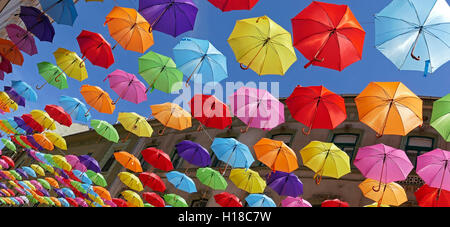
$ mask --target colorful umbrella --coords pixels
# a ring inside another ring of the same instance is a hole
[[[299,178],[293,173],[287,173],[279,171],[275,171],[277,172],[271,173],[266,177],[266,184],[281,196],[284,196],[297,197],[303,194],[303,184]]]
[[[92,186],[94,192],[96,192],[101,198],[106,200],[110,200],[112,199],[109,191],[106,189],[102,187],[98,186]]]
[[[25,25],[28,31],[32,33],[41,41],[45,41],[52,42],[55,34],[55,31],[48,17],[41,11],[35,7],[21,6],[20,11],[19,17],[21,18]]]
[[[135,192],[128,190],[126,190],[121,193],[121,194],[125,199],[130,204],[137,207],[144,207],[143,202],[139,195]]]
[[[226,190],[228,184],[225,178],[217,171],[209,167],[206,167],[202,168],[198,168],[196,174],[197,179],[203,184],[206,185],[214,190]]]
[[[372,189],[376,187],[381,183],[375,180],[371,179],[367,179],[358,185],[361,190],[365,197],[366,197],[377,202],[379,206],[382,204],[386,205],[399,206],[408,200],[405,191],[402,186],[394,182],[386,184],[382,183],[381,184],[381,190],[376,191]]]
[[[91,170],[97,173],[100,173],[101,171],[101,170],[97,161],[92,157],[88,155],[80,155],[82,156],[78,156],[78,158],[83,165],[89,170],[85,173],[87,173],[89,178],[95,183],[97,184],[96,181],[90,176],[99,177],[97,176],[94,174],[95,175],[91,175],[88,173],[90,169]],[[105,187],[106,186],[100,185],[101,186]]]
[[[276,205],[274,201],[269,197],[267,195],[261,194],[249,194],[245,199],[250,207],[276,207]]]
[[[14,143],[7,139],[3,138],[1,138],[1,141],[5,146],[6,147],[10,150],[14,151],[15,153],[16,149],[16,145],[15,147]]]
[[[44,134],[40,134],[36,133],[37,134],[33,134],[33,137],[36,142],[45,149],[51,151],[54,149],[54,145],[53,144]]]
[[[346,202],[342,201],[338,199],[334,199],[332,200],[326,200],[321,203],[321,207],[349,207],[349,204]]]
[[[262,179],[258,173],[250,169],[241,169],[235,168],[237,169],[232,169],[229,178],[237,187],[248,192],[249,193],[263,193],[266,186],[266,182]]]
[[[117,100],[112,103],[114,105],[118,102],[120,98],[124,99],[133,103],[138,104],[142,102],[147,100],[146,89],[145,85],[133,74],[129,73],[119,69],[118,69],[108,75],[103,81],[109,80],[109,84],[111,89],[115,91],[119,96]]]
[[[198,130],[201,130],[202,126],[200,125],[202,124],[206,126],[206,127],[210,127],[220,129],[224,129],[232,124],[232,119],[230,111],[228,106],[219,100],[215,96],[209,95],[199,94],[195,94],[189,102],[188,104],[190,105],[192,115],[196,119],[201,123],[199,126]]]
[[[159,135],[163,135],[166,128],[169,127],[178,130],[183,130],[192,126],[191,119],[191,114],[178,105],[174,103],[167,102],[162,104],[151,105],[152,114],[160,123],[164,125],[164,128],[158,132]]]
[[[26,107],[25,106],[25,99],[17,93],[14,89],[14,88],[8,86],[4,86],[4,92],[7,93],[10,98],[20,106]]]
[[[233,194],[227,192],[224,192],[214,195],[215,202],[221,206],[224,207],[243,207],[238,197]]]
[[[447,94],[447,95],[433,102],[432,114],[431,116],[430,125],[439,132],[442,137],[448,142],[450,141],[450,130],[448,130],[448,126],[450,121],[449,115],[450,111],[450,94]]]
[[[419,206],[424,207],[450,207],[450,191],[448,191],[441,189],[430,187],[426,184],[422,186],[414,193]]]
[[[9,38],[14,43],[17,48],[31,56],[37,54],[37,50],[35,42],[34,37],[31,33],[19,26],[15,24],[10,24],[5,27],[5,28]]]
[[[76,39],[79,45],[82,56],[84,62],[87,58],[94,65],[102,67],[108,69],[114,62],[114,58],[110,44],[107,42],[101,34],[92,32],[85,30],[83,30]]]
[[[31,114],[23,114],[21,117],[27,125],[31,127],[34,130],[38,132],[42,132],[44,131],[44,127],[33,118]]]
[[[167,173],[166,174],[167,180],[172,184],[176,187],[174,188],[190,193],[197,192],[197,190],[194,181],[189,177],[184,174],[177,171],[172,171]]]
[[[147,119],[140,115],[136,113],[132,112],[120,112],[118,116],[118,121],[121,123],[125,130],[129,131],[129,132],[134,134],[139,137],[151,137],[153,130],[149,123],[148,124]],[[125,140],[127,140],[129,135],[130,134],[128,134]]]
[[[201,83],[205,84],[209,82],[219,82],[228,77],[226,61],[226,57],[212,45],[209,41],[187,37],[181,40],[173,49],[174,59],[178,69],[187,77],[186,86],[188,86],[190,80],[194,78],[194,83],[200,75]]]
[[[246,70],[250,68],[259,75],[265,75],[269,74],[280,75],[284,75],[289,68],[297,59],[292,43],[291,34],[266,16],[262,16],[260,17],[250,18],[237,21],[235,26],[228,39],[228,42],[232,49],[238,62],[243,70]]]
[[[59,188],[59,185],[57,181],[53,178],[49,177],[45,177],[44,179],[53,187],[55,188]]]
[[[88,78],[86,67],[84,62],[76,53],[63,48],[58,48],[53,54],[55,58],[57,64],[60,69],[67,74],[67,76],[71,77],[81,82],[82,81]]]
[[[25,98],[25,100],[33,102],[36,102],[38,97],[36,92],[32,89],[32,87],[25,82],[24,81],[20,81],[12,80],[11,83],[12,83],[11,87],[21,96]]]
[[[87,170],[86,173],[87,177],[88,175],[89,179],[91,179],[93,183],[99,186],[106,187],[107,185],[107,183],[105,179],[102,174],[95,172],[91,170]]]
[[[249,168],[254,161],[252,154],[247,146],[233,138],[215,138],[211,146],[212,151],[213,151],[218,159],[222,161],[228,163],[224,170],[222,174],[224,174],[228,165],[230,165],[234,168]]]
[[[61,24],[72,26],[74,22],[78,15],[73,1],[71,0],[39,0],[40,3],[44,12],[51,16],[56,23]]]
[[[119,178],[122,183],[123,183],[131,189],[135,190],[136,191],[142,191],[143,189],[142,183],[140,182],[139,178],[134,175],[134,174],[127,172],[120,172],[118,175]]]
[[[85,85],[81,85],[80,92],[86,101],[86,103],[90,105],[91,106],[84,115],[86,117],[90,110],[93,108],[102,113],[112,114],[113,113],[115,109],[115,105],[112,104],[112,101],[108,93],[104,91],[104,90],[97,86],[93,86],[85,84]]]
[[[110,141],[116,143],[118,143],[119,139],[119,136],[117,131],[114,127],[114,126],[105,121],[101,120],[100,120],[95,119],[91,120],[91,127],[100,135]]]
[[[287,172],[291,172],[299,168],[296,153],[282,141],[273,140],[266,138],[261,138],[254,146],[254,151],[256,156],[258,160],[268,166],[273,172],[278,171]]]
[[[16,124],[26,132],[26,134],[31,134],[33,133],[33,129],[25,123],[25,122],[22,118],[18,117],[15,117],[13,118]]]
[[[144,192],[142,195],[142,196],[144,199],[146,201],[152,205],[152,206],[159,207],[165,207],[165,203],[163,199],[157,194],[153,192]]]
[[[112,198],[113,203],[114,203],[119,207],[128,207],[127,202],[125,200],[117,198]]]
[[[247,125],[247,128],[240,131],[244,133],[248,131],[249,127],[256,128],[260,128],[264,130],[269,130],[276,127],[284,122],[284,105],[276,98],[266,90],[247,87],[241,87],[232,95],[229,98],[232,113]]]
[[[172,194],[172,193],[170,194],[165,194],[163,197],[166,204],[167,206],[167,204],[174,207],[188,207],[188,206],[185,200],[180,196],[176,194]]]
[[[55,146],[63,150],[67,150],[67,145],[65,139],[60,135],[56,133],[52,132],[45,132],[45,137],[49,139],[53,144]]]
[[[260,0],[207,0],[216,7],[220,9],[222,12],[226,12],[236,10],[251,10],[256,4]]]
[[[404,85],[400,82],[371,82],[355,99],[356,104],[360,121],[364,123],[376,131],[378,137],[385,135],[405,135],[418,126],[423,125],[422,114],[422,100],[413,93]]]
[[[90,121],[91,116],[85,104],[78,99],[68,96],[61,95],[58,101],[60,105],[64,108],[64,110],[72,116],[73,116],[75,120],[78,120],[86,123]]]
[[[191,141],[185,140],[175,145],[178,155],[189,162],[190,163],[197,166],[204,167],[209,166],[211,163],[211,158],[209,152],[203,147],[199,144]]]
[[[118,152],[114,152],[114,156],[116,160],[117,161],[123,166],[127,169],[128,169],[136,173],[144,172],[143,171],[140,162],[135,156],[125,151],[120,151]]]
[[[15,44],[9,40],[4,39],[0,38],[0,55],[2,56],[2,60],[4,58],[8,60],[11,63],[17,65],[22,66],[24,59],[22,54]]]
[[[281,202],[282,207],[312,207],[312,205],[307,201],[300,197],[292,197],[288,196],[283,200]]]
[[[37,64],[39,72],[39,73],[46,81],[47,82],[40,86],[36,86],[36,89],[41,90],[47,83],[54,86],[59,89],[64,89],[68,88],[67,79],[66,74],[59,68],[51,63],[47,62],[41,62]]]
[[[52,158],[55,163],[60,167],[66,171],[70,171],[72,170],[72,166],[68,163],[64,156],[58,155],[53,155],[53,157]]]
[[[431,187],[442,189],[450,191],[450,152],[445,150],[435,149],[431,151],[418,156],[417,161],[416,173],[425,181],[425,183]]]
[[[39,175],[43,177],[45,177],[45,173],[43,169],[41,169],[43,168],[35,164],[31,164],[30,167]]]
[[[65,111],[61,106],[53,105],[46,105],[44,109],[52,119],[57,122],[68,127],[69,127],[72,125],[72,121],[71,116],[67,113]]]
[[[151,1],[139,0],[139,12],[150,24],[150,28],[176,37],[181,34],[194,29],[195,21],[198,9],[194,2],[191,0],[162,0],[157,2]]]
[[[166,187],[164,183],[158,175],[154,173],[143,172],[139,174],[139,178],[142,184],[149,187],[154,191],[164,192],[166,189]]]

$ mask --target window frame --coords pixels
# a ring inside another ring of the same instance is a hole
[[[415,163],[412,163],[414,168],[412,169],[416,169],[417,165],[417,157],[434,149],[435,145],[435,138],[430,136],[411,135],[406,137],[406,141],[404,145],[404,149],[405,153],[408,157],[409,159],[408,150],[418,151],[415,154]],[[412,138],[431,139],[431,147],[412,146],[408,145],[410,141],[411,137]]]
[[[353,146],[353,149],[351,158],[349,154],[350,162],[352,165],[353,167],[353,162],[355,157],[358,150],[358,146],[360,141],[361,135],[360,133],[347,132],[343,132],[339,133],[339,132],[337,133],[333,133],[332,137],[331,138],[331,143],[335,144],[338,147],[344,152],[348,155],[348,154],[344,149],[344,147],[349,147]],[[337,136],[347,136],[345,135],[357,136],[356,140],[354,144],[350,143],[335,143],[334,141]],[[342,145],[342,149],[341,147]]]
[[[204,198],[200,198],[198,199],[192,200],[190,204],[190,207],[194,207],[193,204],[197,202],[199,202],[201,204],[203,201],[204,203],[204,205],[202,206],[195,206],[198,207],[206,207],[209,201],[209,200]]]

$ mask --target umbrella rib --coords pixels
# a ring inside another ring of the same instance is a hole
[[[428,34],[433,36],[434,37],[439,40],[447,46],[447,48],[450,48],[450,45],[448,44],[439,37],[435,35],[435,34],[425,29],[423,31]],[[427,43],[429,42],[427,42],[426,37],[426,36],[424,36],[425,42]],[[427,49],[429,54],[429,56],[431,56],[429,52],[429,48],[428,48]],[[441,31],[444,32],[450,34],[450,33],[449,33],[445,31]],[[427,44],[427,48],[428,46],[428,44]],[[438,30],[440,31],[442,30]]]

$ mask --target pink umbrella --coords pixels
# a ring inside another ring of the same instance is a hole
[[[281,202],[282,207],[312,207],[312,205],[307,201],[300,197],[296,197],[296,198],[289,196],[288,196],[283,200]]]
[[[267,91],[265,90],[247,87],[240,87],[234,94],[229,97],[229,101],[231,102],[231,108],[234,115],[247,124],[247,128],[245,130],[241,130],[242,133],[247,132],[249,127],[256,128],[260,128],[264,130],[269,130],[285,122],[284,115],[284,105],[276,98]]]
[[[35,189],[42,190],[44,189],[42,185],[37,181],[35,180],[30,180],[29,182],[37,188]]]
[[[382,183],[387,184],[392,182],[397,181],[405,180],[410,172],[414,168],[411,162],[407,156],[404,151],[382,144],[377,144],[375,145],[363,147],[359,149],[354,161],[354,164],[366,178],[377,179],[380,183],[378,188],[373,191],[379,191]]]
[[[104,200],[104,202],[106,205],[110,205],[112,207],[117,207],[117,205],[111,200]]]
[[[107,76],[104,80],[105,81],[109,78],[110,88],[113,89],[119,96],[119,98],[111,104],[115,105],[118,101],[121,98],[134,103],[138,104],[142,102],[147,100],[146,89],[145,85],[134,75],[118,69],[113,72]]]
[[[15,188],[15,189],[18,193],[22,195],[26,195],[26,194],[24,190],[18,187]]]
[[[83,207],[87,207],[89,206],[84,199],[80,197],[76,197],[75,200],[79,205]]]
[[[76,169],[82,172],[86,172],[87,170],[86,166],[80,162],[80,161],[77,156],[73,155],[66,155],[65,157],[67,162],[71,165],[73,169]]]
[[[31,33],[19,26],[15,24],[10,24],[6,26],[6,30],[9,38],[15,45],[17,47],[22,51],[26,53],[31,56],[35,54],[37,54],[37,50],[34,37]]]
[[[435,149],[431,151],[421,155],[417,157],[417,166],[416,171],[419,176],[423,179],[428,186],[436,188],[443,189],[449,191],[450,189],[450,152],[445,150]]]
[[[9,166],[6,161],[5,161],[2,159],[0,159],[0,165],[2,168],[3,169],[8,169],[9,167]]]
[[[58,182],[66,187],[71,187],[71,185],[69,185],[65,182],[63,177],[55,175],[55,178]]]

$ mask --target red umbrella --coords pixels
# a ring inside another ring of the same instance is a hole
[[[164,192],[166,189],[166,187],[164,183],[158,175],[154,173],[143,172],[139,174],[139,178],[143,185],[149,187],[154,191]]]
[[[233,194],[227,192],[224,192],[214,195],[214,200],[215,198],[216,203],[223,207],[243,207],[243,206],[238,197]]]
[[[127,203],[128,205],[127,201],[126,201],[122,199],[116,198],[112,198],[112,202],[113,202],[119,207],[128,207]]]
[[[215,97],[211,95],[196,94],[189,102],[190,107],[192,116],[196,119],[202,124],[208,127],[220,129],[223,129],[232,124],[232,120],[230,111],[227,105],[226,105]],[[198,129],[200,131],[201,124]]]
[[[36,120],[34,120],[31,114],[23,114],[21,117],[27,125],[33,129],[34,130],[38,132],[43,132],[44,130],[43,126],[39,124]]]
[[[68,197],[64,198],[67,200],[70,205],[74,207],[78,207],[79,206],[75,199]]]
[[[346,202],[341,201],[338,199],[334,199],[332,200],[326,200],[322,202],[321,207],[349,207],[349,204]]]
[[[38,148],[33,145],[33,144],[28,141],[27,136],[23,135],[20,135],[19,138],[26,144],[36,150],[38,150]]]
[[[365,32],[347,5],[339,5],[314,1],[310,5],[300,12],[298,15],[291,19],[293,30],[293,44],[310,62],[304,66],[306,68],[312,64],[313,65],[324,67],[341,71],[349,65],[357,61],[361,60],[364,42]]]
[[[425,184],[421,187],[414,193],[419,206],[424,207],[450,207],[450,191],[449,191],[442,189],[434,188],[430,187],[426,184]]]
[[[6,190],[13,196],[15,196],[16,193],[11,189],[7,188]]]
[[[11,73],[12,71],[12,65],[9,60],[0,55],[0,60],[1,58],[0,65],[0,70],[5,72],[6,73]]]
[[[2,159],[11,167],[9,168],[14,168],[15,166],[15,164],[13,160],[9,157],[7,156],[3,156],[2,154],[1,159]]]
[[[254,6],[259,0],[208,0],[209,2],[219,9],[224,12],[235,10],[249,10],[253,8]]]
[[[142,195],[142,196],[146,202],[147,201],[150,204],[156,207],[165,207],[165,203],[163,199],[157,194],[153,192],[144,192]]]
[[[173,169],[173,166],[171,161],[169,155],[164,152],[161,150],[155,148],[151,148],[153,147],[142,150],[141,153],[145,161],[150,164],[155,168],[160,169],[164,171],[169,171]]]
[[[13,142],[23,147],[25,147],[21,144],[23,143],[21,143],[17,140],[15,136],[11,135],[10,138]],[[25,148],[27,148],[26,146]]]
[[[297,86],[289,97],[287,98],[286,103],[293,118],[305,125],[310,129],[306,133],[304,127],[302,131],[306,135],[310,134],[312,128],[329,129],[334,129],[347,118],[344,99],[340,96],[330,91],[322,86],[315,86],[305,87]]]
[[[75,174],[71,171],[63,170],[71,179],[79,182],[82,182],[81,179],[80,179],[74,175]]]
[[[78,35],[77,39],[82,55],[83,62],[87,58],[94,65],[102,67],[108,69],[114,62],[114,57],[112,53],[111,45],[107,42],[101,34],[96,33],[84,30]]]
[[[55,105],[46,105],[44,109],[49,115],[50,117],[59,123],[68,127],[70,127],[72,123],[72,121],[71,117],[61,106]]]

